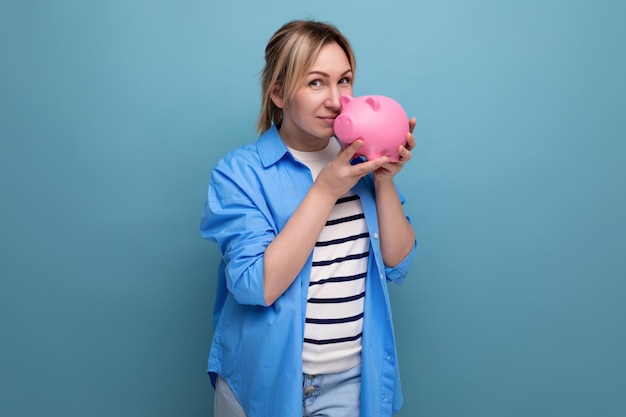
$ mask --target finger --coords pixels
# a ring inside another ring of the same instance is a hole
[[[411,150],[416,147],[416,142],[415,137],[411,133],[408,143],[409,146],[408,149]]]
[[[413,133],[416,123],[416,118],[414,117],[409,120],[409,130],[412,134]]]
[[[412,153],[409,148],[408,148],[404,146],[400,146],[399,150],[400,158],[400,162],[404,163],[405,162],[412,158]]]
[[[380,168],[389,163],[390,161],[389,157],[385,156],[380,157],[372,160],[368,160],[364,162],[357,164],[352,167],[357,175],[363,176]]]
[[[412,133],[407,133],[406,138],[406,142],[404,146],[404,147],[410,151],[411,150],[416,146],[416,142],[414,137]]]
[[[359,148],[363,145],[363,141],[361,139],[357,139],[344,149],[340,152],[342,156],[345,161],[351,161],[354,157]]]

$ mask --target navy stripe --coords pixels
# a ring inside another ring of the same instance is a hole
[[[340,204],[352,201],[359,200],[360,198],[357,194],[341,198],[336,201],[336,204]]]
[[[334,339],[318,340],[305,338],[304,341],[306,343],[314,344],[318,345],[331,344],[346,342],[353,341],[360,339],[362,336],[362,332],[355,336]]]
[[[312,265],[314,267],[318,267],[332,265],[330,264],[341,262],[365,258],[369,256],[369,251],[360,254],[350,255],[343,257],[336,258],[331,260],[313,262]]]
[[[361,219],[365,217],[363,213],[359,214],[345,217],[332,220],[328,220],[326,223],[326,226],[337,225],[335,224],[345,223],[356,220]]]
[[[369,233],[365,232],[357,235],[349,236],[344,238],[336,239],[328,241],[320,241],[316,242],[315,246],[318,247],[322,247],[339,244],[357,240],[364,238],[369,237]]]
[[[331,319],[322,319],[306,318],[306,323],[317,324],[334,324],[347,323],[357,321],[364,317],[364,312],[359,314],[351,317]]]
[[[308,303],[325,304],[329,304],[349,302],[357,300],[363,298],[366,292],[361,292],[361,293],[353,296],[337,298],[314,298],[308,299]]]
[[[325,284],[326,283],[335,283],[352,281],[365,278],[366,276],[366,272],[358,274],[347,276],[332,277],[324,279],[319,280],[314,282],[309,282],[309,286]]]

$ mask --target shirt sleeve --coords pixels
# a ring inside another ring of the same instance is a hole
[[[217,242],[225,264],[224,273],[227,287],[239,304],[265,305],[264,288],[264,251],[275,236],[275,229],[261,188],[251,167],[241,166],[234,168],[222,162],[213,170],[208,190],[208,195],[202,216],[200,230],[202,238]]]
[[[394,267],[389,267],[385,266],[385,272],[387,279],[396,283],[401,284],[409,273],[409,269],[414,259],[416,254],[417,244],[417,240],[415,240],[412,250],[409,253],[399,264]],[[404,195],[397,189],[401,204],[404,206],[406,199]],[[407,216],[407,220],[411,223],[411,219]]]
[[[385,272],[387,279],[396,283],[401,284],[404,280],[408,274],[411,265],[416,254],[417,242],[415,241],[412,249],[410,253],[397,266],[393,267],[385,267]]]

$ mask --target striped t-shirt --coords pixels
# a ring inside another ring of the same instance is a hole
[[[338,200],[331,212],[324,228],[319,236],[313,252],[313,261],[308,292],[303,350],[303,372],[309,374],[322,374],[339,372],[352,368],[360,363],[360,359],[366,275],[370,242],[360,200],[356,194],[348,193]],[[338,142],[332,138],[327,148],[318,152],[301,152],[290,149],[293,155],[310,169],[314,180],[322,168],[335,156],[340,149]]]

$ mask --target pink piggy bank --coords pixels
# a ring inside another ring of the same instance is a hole
[[[342,110],[339,116],[334,120],[334,131],[336,136],[345,147],[360,138],[364,143],[357,153],[370,160],[383,156],[388,156],[392,162],[397,162],[399,158],[398,147],[406,143],[406,135],[409,131],[409,122],[407,114],[401,105],[393,99],[384,96],[372,95],[353,97],[343,95],[340,99]]]

